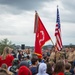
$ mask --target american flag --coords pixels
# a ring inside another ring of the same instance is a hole
[[[57,5],[57,14],[56,25],[55,32],[56,40],[56,44],[55,45],[57,50],[60,51],[62,48],[62,42],[61,35],[61,31],[60,20],[58,7]]]

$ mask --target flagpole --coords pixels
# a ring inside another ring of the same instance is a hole
[[[51,40],[51,41],[54,47],[54,43],[52,39]]]
[[[34,33],[36,33],[38,24],[37,20],[38,22],[37,17],[38,19],[38,14],[36,10],[35,11],[35,17],[34,28]]]
[[[51,41],[56,51],[56,49],[57,49],[55,45],[54,44],[53,40],[51,38]]]

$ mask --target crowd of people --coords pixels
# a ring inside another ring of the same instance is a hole
[[[73,48],[65,48],[65,49],[61,51],[57,51],[53,48],[50,50],[43,50],[42,52],[42,56],[44,57],[40,58],[36,55],[32,53],[31,53],[30,49],[22,50],[18,50],[17,52],[13,52],[15,51],[11,48],[7,47],[5,47],[3,51],[2,55],[0,55],[0,75],[75,75],[75,49]]]

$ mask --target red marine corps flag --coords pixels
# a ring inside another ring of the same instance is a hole
[[[34,53],[38,55],[40,57],[42,57],[42,47],[45,43],[46,42],[51,39],[49,35],[42,22],[39,16],[38,15],[37,11],[35,15],[35,19],[34,32],[36,33],[35,44],[35,49]]]
[[[55,32],[56,40],[56,44],[55,45],[57,50],[60,51],[62,48],[62,44],[61,33],[61,29],[60,20],[58,7],[57,5],[57,14],[56,25]]]

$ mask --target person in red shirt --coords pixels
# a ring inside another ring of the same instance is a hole
[[[5,47],[3,53],[0,57],[0,68],[2,64],[5,63],[8,67],[12,65],[12,62],[14,58],[10,53],[9,55],[9,47]]]
[[[64,75],[64,67],[65,69],[64,62],[60,60],[58,62],[57,61],[54,69],[54,73],[51,75]]]

